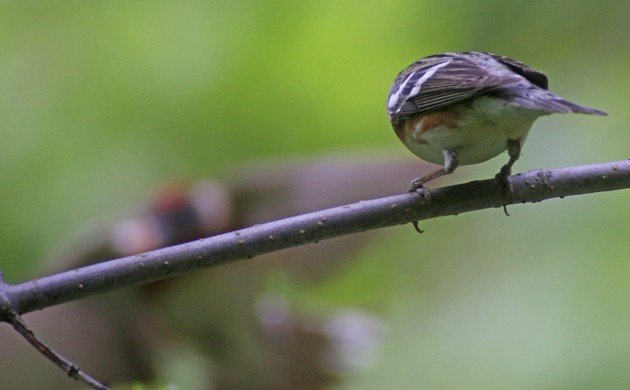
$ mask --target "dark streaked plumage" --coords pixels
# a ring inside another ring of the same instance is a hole
[[[548,90],[548,79],[543,73],[532,68],[519,61],[506,57],[484,52],[456,52],[427,56],[413,63],[399,74],[395,80],[389,92],[388,111],[392,123],[396,123],[405,118],[439,109],[467,99],[521,83],[525,79],[532,85],[544,90]],[[604,114],[599,110],[587,109],[585,113],[592,114]],[[570,109],[579,110],[578,105],[570,104]]]

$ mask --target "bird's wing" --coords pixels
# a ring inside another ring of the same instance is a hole
[[[513,71],[512,67],[495,58],[484,53],[474,53],[479,55],[471,59],[465,56],[445,54],[427,57],[416,62],[399,74],[389,93],[388,110],[392,122],[396,122],[400,119],[436,110],[467,99],[472,97],[522,80],[522,75]],[[500,61],[503,65],[496,62]]]
[[[498,55],[490,53],[485,53],[491,56],[498,61],[502,63],[507,66],[515,72],[521,75],[535,85],[543,89],[548,90],[548,79],[546,75],[539,71],[521,62],[508,57]]]

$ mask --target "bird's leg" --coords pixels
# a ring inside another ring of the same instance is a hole
[[[444,167],[425,176],[413,179],[410,184],[409,192],[421,192],[417,190],[425,191],[424,184],[432,180],[445,175],[452,173],[457,167],[459,163],[456,151],[453,149],[444,149],[442,153],[444,158]]]
[[[507,148],[509,159],[507,163],[503,165],[499,173],[495,174],[495,178],[502,184],[504,188],[504,194],[506,202],[503,206],[504,213],[508,216],[507,208],[507,204],[511,203],[512,197],[512,188],[511,184],[508,179],[508,178],[511,173],[512,167],[519,158],[520,157],[522,144],[520,140],[516,140],[508,139],[507,144]]]
[[[442,152],[444,159],[444,167],[425,176],[417,178],[411,181],[409,188],[409,193],[419,193],[425,199],[429,199],[429,191],[424,186],[424,184],[436,178],[452,173],[457,167],[459,163],[457,154],[454,149],[444,149]],[[412,223],[414,227],[420,234],[424,231],[420,228],[417,221],[413,221]]]

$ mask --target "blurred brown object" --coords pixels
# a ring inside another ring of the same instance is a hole
[[[316,389],[330,386],[351,369],[343,366],[343,343],[330,329],[330,324],[339,314],[316,315],[264,303],[266,277],[280,269],[303,283],[312,283],[331,276],[350,259],[352,254],[377,233],[371,232],[278,252],[249,261],[239,262],[127,290],[64,305],[26,316],[26,321],[55,348],[101,380],[113,383],[162,379],[153,367],[154,354],[164,342],[184,337],[211,359],[214,369],[212,374],[213,388],[293,388]],[[307,162],[280,160],[260,163],[227,173],[225,179],[169,183],[158,188],[145,210],[110,227],[90,229],[55,255],[50,263],[56,271],[142,252],[234,230],[255,224],[362,200],[405,192],[410,179],[430,172],[433,168],[414,159],[392,159],[363,154],[351,154],[326,157]],[[17,377],[7,368],[32,367],[31,360],[44,360],[32,353],[15,352],[29,347],[5,340],[18,337],[5,331],[0,342],[5,346],[3,356],[14,364],[0,363],[1,388],[24,388],[23,382],[8,382],[8,378]],[[361,333],[357,324],[369,323],[373,330],[381,327],[376,319],[365,313],[355,315],[356,322],[338,322],[337,334]],[[28,384],[30,389],[51,388],[50,384],[68,380],[52,367],[35,375],[42,386]],[[363,344],[370,345],[369,337],[378,338],[379,330],[365,333]]]

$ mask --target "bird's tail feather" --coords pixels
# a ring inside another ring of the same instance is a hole
[[[576,104],[559,97],[557,97],[551,102],[556,106],[563,108],[563,111],[558,112],[568,112],[586,114],[590,115],[607,116],[607,113],[596,109]]]
[[[541,90],[536,90],[537,93],[530,93],[525,96],[520,96],[515,99],[517,104],[521,107],[536,110],[540,110],[549,113],[578,113],[592,115],[607,116],[607,113],[596,109],[579,105],[566,100],[550,92],[546,91],[544,93],[538,92]]]

